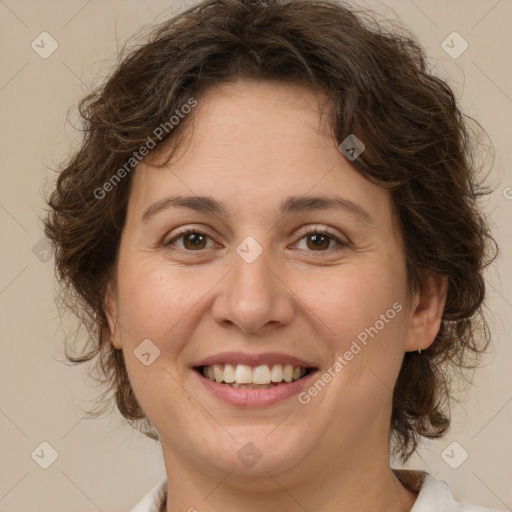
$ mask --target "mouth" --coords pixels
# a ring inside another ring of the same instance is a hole
[[[240,352],[227,352],[208,357],[197,363],[191,368],[211,397],[215,399],[236,407],[252,408],[272,405],[297,396],[308,384],[319,369],[311,363],[283,353],[276,353],[252,354]]]
[[[247,364],[240,364],[220,363],[222,364],[204,365],[194,367],[194,370],[207,379],[213,382],[238,389],[269,389],[298,381],[304,378],[316,370],[316,368],[289,364],[261,364],[256,366],[252,366]]]

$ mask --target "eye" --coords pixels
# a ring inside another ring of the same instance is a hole
[[[349,246],[347,242],[343,241],[334,233],[325,229],[320,229],[313,227],[307,230],[305,234],[302,235],[299,241],[306,240],[306,247],[315,252],[325,252],[329,249],[332,249],[331,242],[335,242],[338,246],[336,251]]]
[[[202,232],[195,229],[190,229],[178,233],[172,238],[163,244],[167,246],[175,245],[175,242],[180,239],[183,239],[183,247],[178,247],[185,250],[190,251],[196,251],[208,248],[210,248],[205,246],[207,239],[213,240],[208,235]]]
[[[165,246],[176,246],[181,249],[192,252],[196,252],[216,246],[218,246],[209,235],[196,229],[188,229],[174,235],[174,236],[163,244]],[[306,240],[306,246],[310,251],[319,252],[325,252],[330,249],[337,248],[332,246],[333,242],[338,245],[337,250],[348,247],[348,243],[342,240],[334,233],[325,228],[321,229],[315,227],[311,227],[300,237],[299,242]],[[209,238],[213,243],[208,248],[207,243]],[[181,247],[176,242],[182,239],[183,243]]]

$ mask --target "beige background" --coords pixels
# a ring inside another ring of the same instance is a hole
[[[21,0],[0,0],[1,69],[0,78],[2,185],[0,197],[1,247],[0,310],[2,327],[0,385],[0,511],[125,512],[165,475],[159,445],[121,425],[117,415],[98,421],[81,420],[81,407],[88,407],[96,394],[92,384],[81,369],[61,364],[64,332],[53,298],[53,259],[47,260],[40,219],[45,183],[51,183],[55,166],[78,138],[65,120],[69,110],[70,121],[77,120],[74,106],[91,85],[106,75],[118,47],[143,24],[160,20],[184,7],[179,1]],[[501,248],[501,256],[488,276],[490,306],[494,348],[461,406],[454,409],[454,425],[445,440],[427,443],[409,466],[424,468],[449,483],[457,499],[512,511],[511,460],[512,381],[510,364],[512,360],[512,275],[510,271],[512,236],[510,221],[512,210],[511,134],[512,96],[511,50],[512,44],[512,0],[448,0],[436,1],[388,0],[382,3],[373,0],[365,3],[389,17],[400,17],[421,40],[438,72],[452,83],[466,112],[476,117],[487,130],[495,148],[495,164],[489,179],[498,188],[486,204]],[[470,44],[458,59],[451,58],[440,45],[455,30]],[[45,30],[58,42],[58,49],[45,60],[30,45]],[[47,441],[58,453],[58,459],[46,470],[37,465],[51,452],[38,446]],[[447,453],[452,465],[460,461],[465,449],[470,456],[455,470],[440,456]]]

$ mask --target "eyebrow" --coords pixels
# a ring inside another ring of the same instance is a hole
[[[280,208],[281,215],[306,211],[312,211],[334,209],[339,209],[344,210],[365,222],[372,223],[372,218],[368,212],[361,206],[347,199],[336,196],[291,196],[282,201]],[[158,201],[147,208],[143,214],[141,220],[146,222],[158,213],[176,207],[188,208],[203,213],[208,213],[220,216],[229,217],[227,210],[224,205],[215,199],[209,196],[171,196]]]

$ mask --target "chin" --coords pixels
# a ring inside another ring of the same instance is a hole
[[[309,450],[314,448],[314,441],[305,442],[305,436],[309,435],[307,429],[300,434],[295,427],[295,432],[289,432],[289,425],[276,426],[270,425],[231,427],[227,428],[234,437],[226,436],[221,444],[218,439],[199,445],[208,450],[206,454],[204,449],[201,454],[205,464],[212,466],[221,471],[244,477],[263,477],[268,479],[269,474],[274,475],[285,473],[295,468],[302,462]]]

